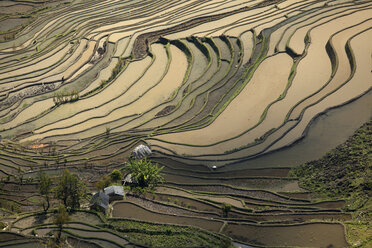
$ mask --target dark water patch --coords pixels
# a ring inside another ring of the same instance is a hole
[[[262,155],[256,158],[225,166],[222,170],[233,170],[250,167],[255,168],[285,166],[296,166],[306,162],[318,159],[325,155],[329,151],[338,145],[343,143],[362,125],[372,118],[372,91],[370,91],[359,98],[348,104],[337,108],[332,109],[317,117],[311,124],[305,137],[293,145],[268,154]]]

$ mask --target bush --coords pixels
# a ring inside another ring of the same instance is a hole
[[[232,205],[231,207],[231,205],[226,203],[222,203],[221,207],[222,211],[223,217],[228,217],[228,214],[231,210]]]
[[[122,174],[119,170],[115,169],[111,172],[110,176],[111,180],[115,182],[119,181],[120,179],[121,181],[122,175]]]
[[[102,190],[102,191],[111,184],[111,178],[108,176],[103,176],[97,183],[96,181],[96,186],[98,190]]]
[[[153,189],[160,183],[164,182],[164,178],[162,177],[160,173],[163,168],[163,167],[159,168],[157,164],[154,164],[150,161],[145,158],[146,159],[140,160],[130,160],[126,167],[124,169],[132,175],[132,179],[134,179],[135,180],[137,185],[141,188],[148,188]]]

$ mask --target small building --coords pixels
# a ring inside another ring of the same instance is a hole
[[[93,210],[100,211],[104,213],[107,211],[109,203],[109,196],[106,194],[102,192],[98,192],[92,196],[90,203],[90,209]]]
[[[123,200],[124,194],[123,186],[110,186],[105,188],[104,189],[104,193],[109,196],[109,202],[111,203],[112,201],[119,200]]]

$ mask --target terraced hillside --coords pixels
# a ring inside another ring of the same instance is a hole
[[[56,228],[50,220],[34,220],[40,208],[36,177],[40,169],[55,177],[66,167],[85,180],[92,192],[96,181],[110,170],[123,167],[134,147],[144,143],[153,149],[152,159],[164,167],[163,171],[166,182],[154,196],[138,197],[129,194],[125,201],[115,202],[108,219],[86,210],[72,221],[64,231],[70,243],[90,247],[157,246],[150,240],[164,240],[171,234],[180,241],[186,235],[193,235],[194,243],[183,242],[184,247],[227,245],[230,241],[257,246],[344,247],[348,245],[342,222],[353,219],[349,213],[344,212],[345,201],[320,201],[298,186],[297,179],[288,175],[291,167],[319,158],[332,148],[346,140],[358,127],[371,118],[372,2],[367,0],[156,0],[128,1],[106,0],[77,0],[71,1],[7,0],[0,2],[0,162],[2,222],[9,223],[2,246],[33,247]],[[227,204],[233,206],[228,215],[221,215],[221,209]]]

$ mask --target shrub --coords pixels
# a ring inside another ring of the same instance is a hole
[[[231,205],[226,203],[222,203],[221,207],[223,215],[223,217],[228,217],[228,214],[231,210]]]
[[[141,188],[148,188],[153,189],[160,183],[164,182],[164,178],[162,177],[160,173],[163,168],[163,167],[159,168],[158,165],[153,163],[145,158],[146,159],[140,160],[130,160],[125,169],[127,171],[131,174],[133,179],[135,180],[137,185]]]
[[[110,176],[111,180],[115,182],[119,181],[122,177],[122,174],[119,170],[115,169],[111,172]]]

